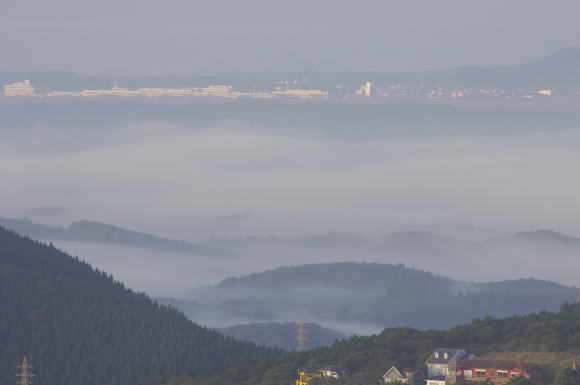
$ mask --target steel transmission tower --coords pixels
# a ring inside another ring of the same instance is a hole
[[[297,350],[301,352],[305,351],[305,346],[307,339],[306,335],[308,332],[305,328],[305,323],[301,321],[297,322],[296,323],[296,334]]]
[[[18,378],[19,376],[19,381],[16,383],[19,385],[31,385],[33,384],[32,377],[34,376],[32,373],[32,367],[28,362],[26,358],[24,356],[22,364],[17,367],[20,371],[17,375]]]

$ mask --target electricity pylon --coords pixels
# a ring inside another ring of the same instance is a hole
[[[297,350],[301,352],[305,351],[305,346],[307,339],[306,335],[308,332],[305,328],[305,323],[301,321],[297,322],[296,323],[296,334]]]
[[[33,384],[32,377],[34,376],[32,373],[32,367],[28,362],[26,358],[24,356],[22,364],[17,367],[20,371],[17,375],[18,378],[19,376],[19,381],[16,383],[19,385],[31,385]]]

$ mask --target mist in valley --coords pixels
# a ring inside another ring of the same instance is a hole
[[[135,383],[165,385],[362,385],[399,382],[427,385],[485,380],[489,385],[580,384],[580,129],[580,29],[578,0],[400,1],[235,1],[33,0],[4,2],[0,20],[0,235],[0,383],[26,385],[131,385]]]
[[[580,237],[577,166],[580,162],[580,133],[574,129],[521,130],[504,134],[452,130],[442,135],[421,135],[355,139],[339,134],[305,135],[306,127],[283,128],[228,119],[197,126],[160,121],[136,122],[103,128],[59,127],[55,125],[0,129],[0,212],[3,217],[26,218],[42,224],[68,226],[71,222],[85,219],[228,251],[231,256],[194,255],[115,244],[57,239],[43,239],[109,273],[134,290],[141,291],[182,309],[192,320],[213,327],[262,322],[310,321],[348,333],[367,334],[405,321],[366,322],[357,317],[342,321],[336,316],[340,300],[349,314],[357,314],[356,302],[373,309],[386,291],[381,287],[355,292],[334,288],[314,287],[285,291],[284,300],[274,307],[278,293],[240,291],[237,297],[211,289],[227,277],[239,277],[284,266],[333,262],[400,263],[462,282],[493,281],[533,277],[572,286],[580,284],[576,273],[580,268],[580,245],[563,236]],[[330,317],[294,310],[305,304],[303,297],[313,307],[319,302],[333,303]],[[251,316],[231,310],[239,305],[264,316]],[[266,297],[263,314],[248,301],[260,302]],[[555,230],[551,232],[513,234],[540,229]],[[224,311],[223,302],[232,305]]]

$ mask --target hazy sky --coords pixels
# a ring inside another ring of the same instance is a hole
[[[262,69],[281,55],[293,53],[315,63],[335,61],[348,68],[382,70],[430,69],[469,64],[516,64],[566,47],[580,45],[579,0],[365,0],[359,1],[325,0],[98,0],[3,0],[0,15],[0,47],[3,52],[0,70],[30,70],[63,69],[84,73],[103,74],[188,73],[209,62],[225,61],[243,70]]]

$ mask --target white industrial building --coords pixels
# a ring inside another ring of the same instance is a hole
[[[8,84],[4,86],[4,96],[35,96],[34,89],[33,85],[31,84],[29,80],[23,80],[25,81],[20,83],[18,82]]]

